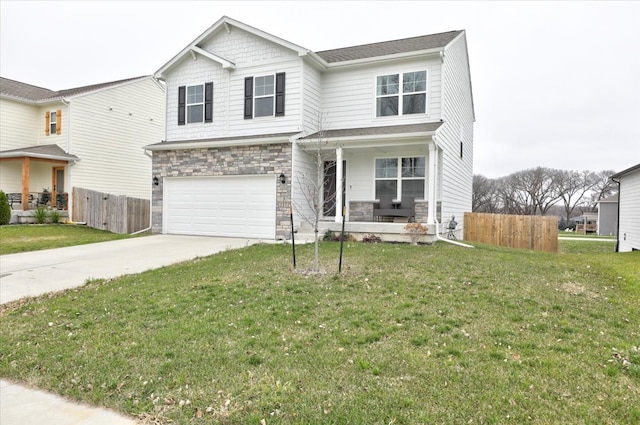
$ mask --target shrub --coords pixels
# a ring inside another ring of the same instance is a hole
[[[340,233],[334,233],[328,230],[327,230],[324,235],[323,237],[323,241],[335,242],[339,242],[341,238],[340,237]],[[356,238],[348,233],[344,233],[343,240],[344,241],[351,242],[355,242]]]
[[[37,224],[43,224],[46,222],[49,215],[48,209],[42,206],[38,206],[34,211],[34,217]]]
[[[415,222],[413,223],[409,223],[404,226],[404,228],[408,234],[412,244],[416,245],[420,238],[427,233],[427,228],[419,222]]]
[[[367,235],[362,238],[362,242],[369,243],[381,243],[382,241],[381,237],[378,236],[374,234],[369,234],[371,235]]]
[[[4,191],[0,191],[0,225],[5,225],[10,222],[11,214],[11,207],[8,201],[8,199]]]
[[[59,224],[60,222],[61,216],[60,212],[56,210],[52,210],[50,214],[50,217],[51,223],[55,224]]]

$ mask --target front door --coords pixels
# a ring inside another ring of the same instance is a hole
[[[326,217],[335,217],[336,213],[336,189],[337,185],[336,178],[336,161],[324,161],[323,202],[323,215]],[[346,196],[346,161],[343,161],[343,174],[342,195],[343,205],[345,204]]]
[[[55,200],[55,204],[57,208],[66,209],[66,197],[63,195],[65,191],[64,172],[64,167],[54,167],[52,175],[53,179],[53,195]],[[52,206],[54,203],[52,200]]]

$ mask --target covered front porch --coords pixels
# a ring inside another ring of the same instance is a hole
[[[12,216],[18,217],[13,222],[28,222],[33,215],[33,211],[39,207],[43,207],[63,211],[69,211],[69,194],[66,189],[66,183],[70,165],[79,160],[77,156],[68,154],[55,144],[0,151],[0,189],[5,192],[12,210]]]
[[[384,240],[405,240],[407,236],[406,223],[421,223],[426,229],[425,241],[434,236],[441,222],[440,176],[439,167],[442,153],[436,141],[436,131],[440,123],[375,128],[325,131],[322,136],[312,135],[300,140],[297,147],[305,154],[300,154],[295,162],[297,172],[303,174],[308,181],[311,174],[322,191],[320,226],[321,231],[339,232],[345,214],[345,231],[357,238],[371,234],[382,235]],[[304,217],[309,207],[299,200],[308,200],[310,196],[301,196],[295,192],[304,192],[304,188],[295,188],[302,178],[293,181],[292,198],[300,220],[300,234],[309,234],[312,227]],[[318,161],[322,161],[322,167],[317,167]],[[315,163],[317,172],[313,174]]]

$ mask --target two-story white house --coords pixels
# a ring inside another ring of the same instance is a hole
[[[9,195],[15,215],[19,215],[40,205],[45,205],[69,212],[72,220],[73,188],[81,188],[112,194],[147,199],[151,196],[151,159],[142,147],[163,139],[165,114],[164,105],[165,93],[164,86],[151,76],[146,76],[56,91],[5,78],[0,78],[0,189]]]
[[[153,153],[153,175],[152,228],[155,233],[167,233],[279,239],[291,237],[290,210],[293,206],[294,229],[305,229],[305,216],[312,215],[308,187],[318,184],[323,194],[322,229],[338,230],[344,208],[347,231],[354,234],[400,235],[407,220],[424,223],[432,238],[439,224],[455,216],[460,231],[464,225],[463,213],[471,210],[474,111],[465,31],[455,31],[325,51],[315,52],[224,16],[157,71],[155,77],[166,82],[166,141],[146,147]]]

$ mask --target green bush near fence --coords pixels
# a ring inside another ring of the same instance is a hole
[[[10,206],[6,195],[4,191],[0,191],[0,225],[5,225],[10,222],[11,212],[11,206]]]

